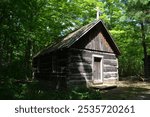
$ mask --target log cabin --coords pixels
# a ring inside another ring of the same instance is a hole
[[[118,71],[118,57],[120,54],[120,52],[112,37],[108,31],[104,24],[101,20],[98,20],[86,25],[75,31],[69,34],[58,42],[44,49],[35,55],[33,59],[33,63],[34,77],[40,81],[43,86],[45,86],[51,89],[65,89],[74,86],[85,86],[89,88],[103,88],[112,86],[116,86],[119,78]]]

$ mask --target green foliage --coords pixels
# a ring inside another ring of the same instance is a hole
[[[1,91],[0,95],[0,99],[12,99],[34,100],[39,100],[43,99],[48,100],[94,100],[100,100],[101,98],[101,96],[100,91],[97,91],[93,89],[88,89],[85,87],[76,87],[71,88],[68,90],[62,90],[64,91],[58,90],[41,90],[42,88],[41,86],[40,88],[38,82],[22,83],[16,83],[13,81],[7,81],[7,84],[4,84],[0,86],[0,91]]]

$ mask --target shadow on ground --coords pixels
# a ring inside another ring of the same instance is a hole
[[[150,84],[149,82],[145,82],[135,81],[137,82],[133,81],[135,82],[129,81],[120,81],[117,88],[116,88],[109,90],[105,90],[101,91],[103,101],[104,100],[150,100]]]

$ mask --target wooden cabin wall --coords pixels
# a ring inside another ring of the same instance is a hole
[[[86,49],[91,50],[100,51],[114,53],[111,47],[107,41],[104,33],[101,29],[101,27],[97,28],[98,27],[95,27],[82,37],[83,38],[78,41],[73,45],[71,46],[74,48]]]
[[[33,60],[34,66],[33,64],[34,73],[34,77],[37,79],[47,79],[45,80],[49,79],[50,75],[50,72],[48,71],[51,71],[51,56],[47,55],[48,56],[40,56],[38,59],[37,57],[35,61],[35,59]]]
[[[94,82],[92,80],[92,55],[99,55],[103,56],[103,76],[104,84],[107,83],[107,84],[116,83],[116,82],[118,79],[118,61],[115,55],[116,54],[110,53],[100,52],[87,50],[77,49],[70,49],[69,58],[69,73],[68,78],[69,76],[69,83],[67,83],[71,85],[74,84],[79,84],[86,83],[88,85],[93,85],[90,83]]]
[[[92,76],[92,72],[91,63],[92,62],[90,56],[91,56],[90,54],[85,52],[84,54],[82,51],[75,50],[77,49],[73,50],[75,49],[70,49],[69,55],[68,70],[68,85],[79,85],[84,84],[84,85],[86,84],[86,80],[90,79],[88,80],[90,80]]]
[[[88,82],[88,83],[92,82],[92,55],[99,55],[103,56],[103,79],[104,83],[113,84],[114,84],[117,82],[118,78],[118,61],[116,55],[115,55],[113,50],[110,45],[111,44],[106,36],[105,31],[103,31],[102,27],[95,27],[82,37],[82,39],[81,39],[71,46],[71,47],[75,49],[71,51],[70,54],[70,62],[69,66],[70,70],[70,82],[77,82],[75,83],[82,82]],[[76,66],[78,67],[75,67]]]
[[[67,67],[67,55],[66,57],[67,52],[62,51],[58,51],[56,52],[42,56],[36,60],[37,65],[34,65],[35,73],[34,71],[35,78],[39,80],[42,86],[43,87],[47,87],[49,89],[59,89],[66,88],[66,81],[67,69],[66,65]]]

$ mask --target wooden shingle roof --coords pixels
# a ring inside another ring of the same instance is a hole
[[[81,38],[83,36],[87,33],[93,28],[97,25],[102,25],[102,26],[104,29],[105,33],[107,33],[109,39],[107,40],[110,45],[114,51],[117,55],[120,55],[120,52],[117,46],[109,33],[105,26],[101,20],[97,20],[99,21],[95,21],[82,27],[79,29],[69,34],[64,38],[57,43],[53,44],[54,45],[49,46],[35,55],[34,57],[38,57],[38,56],[46,54],[60,49],[67,48],[68,48]]]

